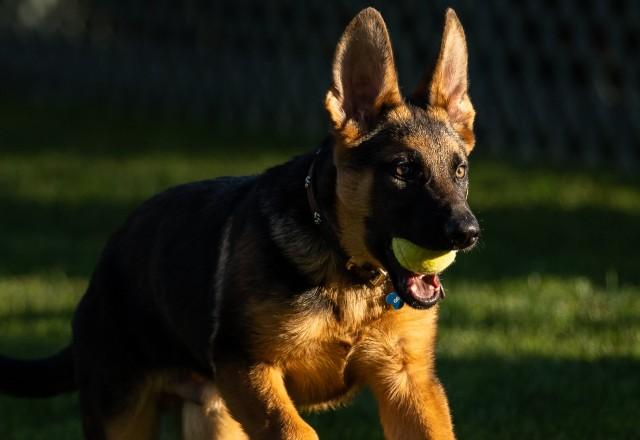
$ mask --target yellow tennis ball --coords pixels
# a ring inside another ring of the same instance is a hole
[[[427,249],[419,246],[405,239],[395,237],[392,240],[392,250],[398,262],[406,269],[415,273],[426,274],[437,274],[443,271],[454,262],[456,255],[456,251],[436,251]]]

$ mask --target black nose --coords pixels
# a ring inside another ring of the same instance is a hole
[[[465,249],[474,245],[478,241],[480,233],[480,227],[475,217],[470,213],[457,218],[453,218],[446,224],[446,235],[449,242],[453,249]]]

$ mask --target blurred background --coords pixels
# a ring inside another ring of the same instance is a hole
[[[112,106],[116,112],[210,120],[221,126],[269,134],[299,134],[321,136],[327,129],[321,104],[329,78],[329,64],[336,42],[345,24],[365,2],[279,1],[161,1],[152,5],[142,1],[72,0],[4,0],[0,6],[0,79],[3,91],[20,99],[72,101]],[[512,154],[521,158],[564,159],[595,165],[605,160],[627,168],[637,160],[640,135],[640,58],[640,3],[630,0],[550,0],[531,2],[486,1],[481,7],[471,1],[404,0],[399,2],[371,2],[382,10],[392,33],[401,84],[410,92],[438,49],[444,7],[454,6],[462,18],[468,36],[473,99],[479,111],[477,130],[487,152]]]
[[[329,83],[331,58],[342,29],[359,10],[371,4],[380,10],[389,26],[402,88],[408,95],[437,56],[445,8],[454,6],[466,30],[470,57],[471,96],[477,111],[477,146],[472,158],[470,202],[483,226],[483,243],[446,273],[449,295],[442,305],[437,368],[448,392],[459,438],[525,439],[639,438],[640,350],[640,210],[640,2],[631,0],[457,1],[428,0],[372,1],[228,1],[4,0],[0,2],[0,352],[31,358],[51,353],[68,343],[70,317],[108,236],[140,201],[173,184],[226,174],[253,174],[294,154],[313,149],[327,133],[328,123],[322,104]],[[79,438],[80,426],[74,395],[45,401],[0,398],[0,437],[8,439]],[[307,416],[323,438],[382,438],[374,403],[366,391],[349,407],[333,413]],[[166,422],[164,437],[175,435],[175,421]]]

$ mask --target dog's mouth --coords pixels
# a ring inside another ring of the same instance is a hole
[[[445,291],[440,279],[439,274],[423,274],[412,272],[401,266],[393,254],[390,248],[387,256],[389,263],[387,268],[391,278],[395,291],[406,304],[417,309],[427,309],[437,304],[439,300],[445,297]]]

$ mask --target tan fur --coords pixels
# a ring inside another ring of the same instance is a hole
[[[299,415],[291,398],[287,392],[284,381],[282,370],[276,366],[263,363],[251,365],[229,361],[219,364],[217,384],[233,417],[240,422],[245,432],[253,439],[281,439],[314,440],[318,438],[315,432]]]
[[[186,402],[183,404],[182,415],[182,436],[183,440],[243,440],[248,439],[240,424],[232,418],[216,386],[212,384],[208,384],[204,393],[202,405]]]
[[[447,400],[433,371],[437,313],[437,307],[426,311],[404,308],[397,312],[386,314],[367,330],[353,356],[353,367],[358,375],[363,376],[372,389],[379,403],[381,420],[385,434],[388,439],[452,439],[453,435]]]
[[[167,407],[166,403],[176,403],[171,398],[177,397],[182,400],[182,440],[242,440],[248,438],[239,423],[232,418],[215,384],[197,375],[187,375],[181,371],[162,371],[147,376],[145,381],[130,398],[129,403],[115,416],[108,421],[106,429],[106,439],[111,440],[133,440],[156,439],[159,434],[159,417]]]
[[[257,335],[253,355],[258,361],[254,366],[231,361],[219,363],[216,386],[205,384],[202,406],[185,402],[183,409],[183,436],[184,440],[248,438],[242,427],[255,439],[316,439],[317,435],[298,414],[296,406],[313,410],[334,407],[350,397],[359,386],[369,385],[378,399],[381,419],[386,436],[390,439],[433,438],[453,438],[446,398],[433,372],[433,350],[436,332],[437,309],[417,310],[406,307],[398,311],[390,311],[384,306],[383,295],[389,286],[346,290],[337,288],[322,289],[314,293],[324,297],[333,307],[320,311],[311,311],[302,300],[287,307],[268,300],[248,306],[246,319],[251,319]],[[158,400],[163,392],[176,392],[166,375],[151,376],[123,413],[108,424],[108,439],[152,439],[157,433]]]
[[[371,172],[357,172],[353,170],[341,169],[340,164],[340,158],[336,157],[336,161],[338,169],[336,187],[336,212],[342,246],[353,259],[355,263],[361,265],[368,263],[380,268],[381,263],[372,256],[365,245],[365,220],[370,210],[370,204],[369,195],[371,194],[372,180]]]
[[[145,405],[130,412],[124,413],[111,420],[107,423],[106,436],[107,440],[135,440],[156,439],[158,432],[158,418],[159,414],[155,405],[155,402],[149,401]]]
[[[315,248],[317,244],[302,234],[298,240],[291,240],[290,231],[300,229],[289,217],[272,217],[270,221],[270,234],[283,253],[304,271],[323,281],[323,286],[290,299],[274,294],[247,298],[241,318],[251,330],[248,360],[225,358],[216,361],[218,395],[212,399],[218,409],[209,413],[209,425],[191,407],[190,428],[212,436],[217,425],[219,438],[230,438],[241,426],[251,439],[317,439],[315,432],[299,415],[298,408],[322,409],[338,405],[346,400],[361,386],[369,386],[376,396],[385,436],[389,439],[454,439],[447,399],[434,371],[434,356],[438,308],[418,310],[407,307],[397,311],[389,310],[383,296],[392,289],[391,283],[377,287],[347,287],[333,266],[335,262]],[[341,246],[360,263],[380,264],[368,251],[364,240],[366,216],[371,212],[372,172],[357,171],[344,166],[343,157],[387,121],[397,123],[412,118],[412,113],[400,97],[391,46],[384,22],[377,11],[368,9],[359,14],[348,26],[336,49],[333,71],[333,82],[325,101],[336,139],[334,161],[336,168],[336,214]],[[474,112],[467,94],[466,65],[466,45],[463,31],[454,13],[448,10],[441,52],[433,79],[423,87],[430,100],[425,110],[437,121],[456,131],[469,151],[473,146],[472,128]],[[234,242],[234,258],[229,262],[238,273],[251,273],[250,246],[255,240],[248,231]],[[404,141],[427,152],[432,146],[419,135]],[[265,214],[274,211],[265,205]]]
[[[407,121],[412,118],[412,113],[406,105],[398,105],[389,111],[386,115],[386,120],[399,123],[405,121]]]
[[[111,418],[106,425],[106,438],[109,440],[149,440],[157,438],[158,433],[159,409],[159,400],[161,391],[165,383],[165,377],[162,375],[150,375],[142,385],[129,397],[129,401],[125,408],[122,409],[120,413]]]
[[[298,405],[310,408],[316,408],[334,406],[342,402],[350,392],[354,382],[344,375],[348,357],[351,352],[363,325],[379,316],[385,310],[381,299],[384,292],[382,288],[345,291],[334,288],[317,289],[313,294],[324,299],[328,308],[320,310],[310,309],[303,298],[298,299],[285,310],[282,306],[269,301],[251,305],[248,309],[250,314],[247,318],[252,322],[257,336],[254,342],[254,356],[266,363],[278,366],[283,372],[288,392]]]
[[[219,376],[221,391],[238,420],[259,438],[312,438],[308,427],[299,417],[293,402],[301,408],[320,409],[335,406],[351,396],[360,385],[369,385],[378,399],[381,419],[386,436],[391,439],[419,438],[450,439],[453,435],[447,401],[433,370],[433,354],[436,332],[437,309],[417,310],[406,307],[398,311],[389,311],[383,303],[383,293],[388,287],[347,292],[330,289],[315,292],[334,304],[334,308],[315,312],[299,303],[287,308],[267,300],[250,306],[247,319],[251,319],[257,335],[253,355],[259,362],[253,366],[222,364]],[[264,425],[255,426],[256,420],[264,420],[263,414],[269,415]]]
[[[447,123],[449,119],[448,113],[446,109],[442,107],[428,107],[426,112],[430,115],[429,116],[444,123]]]

